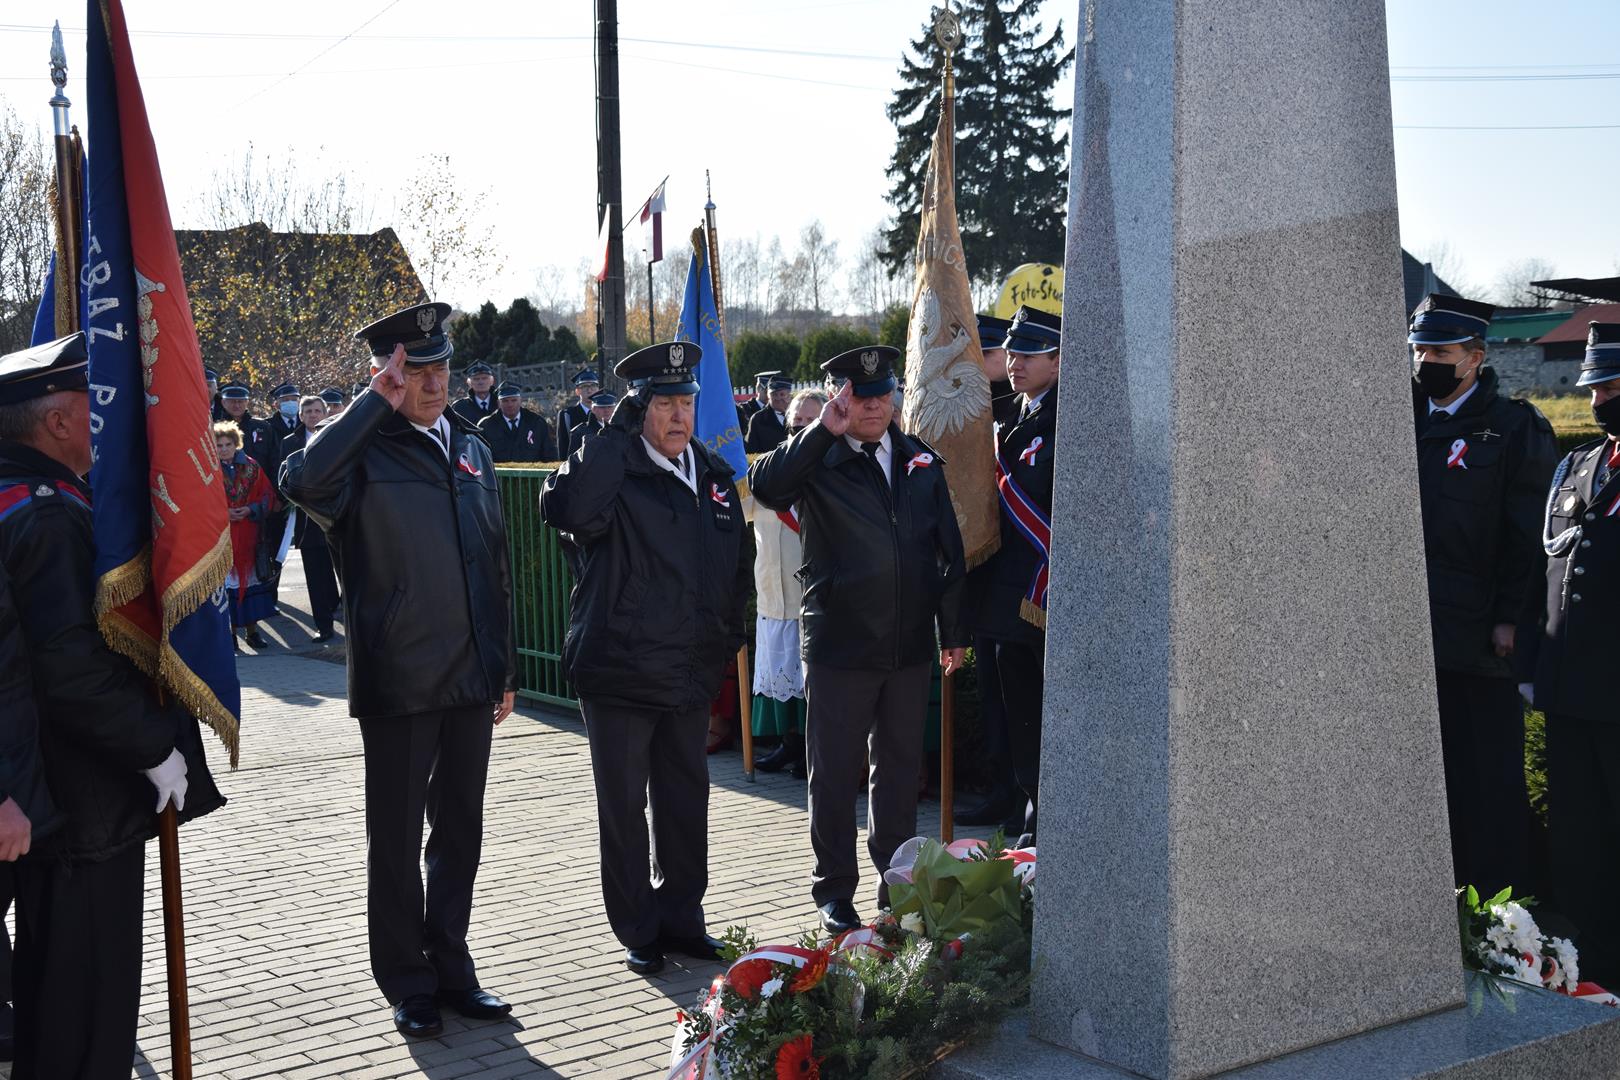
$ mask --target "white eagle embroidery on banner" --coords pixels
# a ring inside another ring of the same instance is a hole
[[[922,290],[917,316],[912,317],[908,335],[906,372],[913,385],[930,387],[927,395],[906,394],[907,428],[928,440],[962,431],[982,409],[982,402],[989,397],[989,381],[969,351],[971,340],[963,327],[945,326],[939,299],[932,289],[926,286]]]

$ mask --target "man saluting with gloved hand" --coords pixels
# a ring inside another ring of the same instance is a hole
[[[578,694],[589,740],[598,809],[603,894],[607,917],[633,971],[646,974],[662,969],[666,948],[706,960],[718,959],[719,942],[706,935],[702,902],[707,884],[707,757],[705,751],[709,701],[717,694],[727,660],[744,642],[744,609],[752,579],[752,548],[730,467],[693,436],[699,347],[689,341],[653,345],[620,361],[614,372],[633,386],[602,431],[585,440],[544,485],[540,503],[543,519],[576,546],[578,574],[562,661]],[[647,820],[649,794],[652,814],[651,874]]]
[[[107,648],[96,622],[94,554],[87,474],[92,464],[86,349],[82,333],[0,358],[0,564],[9,576],[38,718],[38,754],[43,763],[43,782],[12,769],[3,795],[26,812],[32,827],[30,854],[16,864],[17,937],[14,964],[16,1034],[14,1078],[127,1077],[135,1046],[141,984],[144,845],[157,832],[155,813],[172,801],[184,822],[224,804],[205,763],[197,722],[180,707],[160,705],[134,664]],[[2,750],[12,764],[35,751],[27,735]]]
[[[409,1037],[430,1037],[442,1032],[441,1003],[472,1019],[507,1016],[512,1006],[480,987],[466,942],[483,830],[483,805],[493,729],[513,708],[516,675],[507,543],[493,460],[476,427],[446,408],[451,345],[442,327],[450,306],[431,302],[395,312],[357,332],[371,351],[371,385],[338,416],[327,421],[281,467],[282,492],[325,531],[340,575],[348,643],[349,707],[360,723],[364,750],[370,959],[378,986],[393,1007],[396,1028]],[[424,813],[430,823],[425,894],[420,870]]]

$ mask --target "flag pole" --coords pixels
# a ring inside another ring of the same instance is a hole
[[[50,53],[50,75],[56,91],[49,102],[53,118],[55,169],[52,183],[53,207],[55,222],[57,271],[54,276],[55,302],[54,322],[56,337],[64,337],[79,330],[80,267],[82,262],[82,142],[70,119],[70,102],[64,93],[68,77],[66,55],[59,23],[53,25]]]
[[[80,330],[80,281],[83,247],[83,148],[81,138],[70,119],[70,100],[64,95],[68,77],[66,55],[59,23],[53,26],[49,65],[55,93],[49,102],[53,117],[55,172],[53,179],[54,213],[56,227],[55,322],[58,337]],[[177,814],[172,800],[157,817],[168,995],[172,1074],[175,1080],[192,1080],[189,1016]],[[166,693],[154,680],[159,705],[166,703]]]
[[[647,257],[648,314],[649,318],[649,343],[656,343],[658,339],[656,333],[654,307],[654,282],[653,263],[651,259],[652,253],[649,251],[644,253]]]
[[[721,341],[725,340],[725,318],[716,221],[716,208],[712,198],[709,172],[705,169],[706,204],[704,228],[694,230],[694,245],[703,244],[706,248],[705,257],[708,268]],[[743,768],[747,781],[756,782],[751,714],[752,710],[751,677],[747,641],[738,650],[736,663],[739,706],[739,724],[742,736]]]
[[[954,839],[954,673],[945,672],[942,665],[940,692],[940,834],[942,843],[949,844]],[[942,125],[954,142],[954,83],[952,65],[952,54],[962,38],[959,21],[947,2],[935,20],[935,36],[943,51],[942,112]]]

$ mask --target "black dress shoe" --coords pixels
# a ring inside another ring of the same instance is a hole
[[[495,1019],[507,1016],[512,1012],[512,1005],[496,995],[478,987],[457,990],[441,989],[438,993],[439,1002],[465,1017],[475,1019]]]
[[[858,928],[863,925],[853,903],[848,900],[835,900],[819,906],[819,914],[822,927],[831,934],[839,934]]]
[[[665,950],[681,954],[696,959],[717,962],[721,959],[722,942],[706,934],[700,934],[692,936],[665,936],[660,943]]]
[[[334,640],[335,634],[333,630],[327,629],[319,632],[313,639],[315,643],[324,643]]]
[[[244,639],[246,644],[255,649],[264,649],[268,648],[268,642],[256,629],[245,635]]]
[[[649,975],[662,971],[666,960],[656,944],[648,946],[627,948],[625,954],[625,963],[630,970],[638,974]]]
[[[756,758],[754,764],[757,770],[772,773],[779,772],[788,767],[792,762],[793,756],[784,742],[763,755]]]
[[[394,1022],[400,1033],[408,1037],[423,1038],[438,1036],[443,1030],[442,1017],[432,995],[420,994],[404,998],[394,1010]]]

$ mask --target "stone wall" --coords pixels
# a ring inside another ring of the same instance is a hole
[[[1489,344],[1486,361],[1498,372],[1502,392],[1509,395],[1524,394],[1567,393],[1575,392],[1580,365],[1579,359],[1543,361],[1543,346],[1532,343],[1513,343],[1509,344]]]

